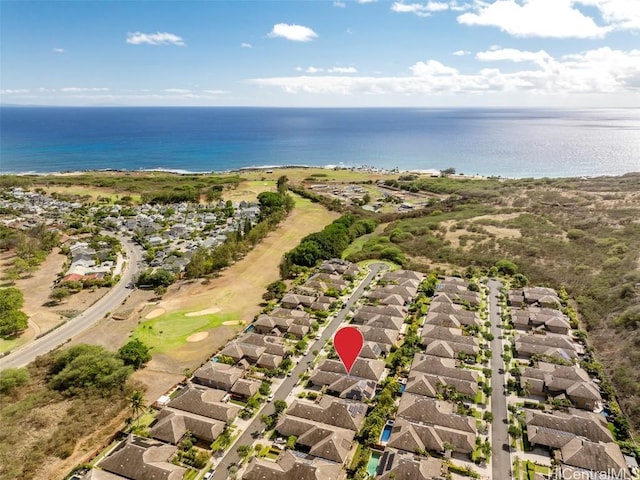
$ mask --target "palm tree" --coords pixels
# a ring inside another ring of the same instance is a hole
[[[145,410],[147,406],[143,392],[139,390],[134,390],[129,397],[129,407],[132,412],[132,416],[137,419],[137,426],[139,426],[140,416]]]

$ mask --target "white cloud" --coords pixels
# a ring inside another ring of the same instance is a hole
[[[604,21],[615,29],[624,30],[640,30],[640,3],[636,0],[573,0],[578,4],[597,7]]]
[[[319,36],[310,28],[305,26],[293,24],[280,23],[274,25],[272,30],[267,36],[271,38],[276,38],[278,37],[293,41],[306,42],[310,41]]]
[[[430,1],[426,3],[414,3],[394,2],[391,7],[391,10],[398,13],[412,13],[422,17],[426,17],[431,16],[432,13],[444,11],[449,9],[449,4],[447,3],[434,1]]]
[[[312,74],[319,73],[324,71],[325,70],[321,68],[317,68],[313,66],[310,66],[306,68],[305,72],[308,73]]]
[[[333,6],[339,8],[344,8],[346,7],[346,3],[342,1],[338,0],[336,0],[333,2]]]
[[[62,92],[68,93],[89,92],[104,92],[109,91],[109,88],[97,87],[67,87],[59,89]]]
[[[470,54],[472,52],[465,50],[458,50],[451,53],[455,56],[465,56]]]
[[[358,72],[356,68],[354,67],[332,67],[327,70],[327,72],[332,73],[350,74]]]
[[[524,62],[532,62],[539,65],[546,65],[553,60],[549,54],[543,50],[537,52],[525,51],[506,48],[508,49],[492,49],[488,51],[480,52],[476,53],[476,59],[483,61],[501,61]]]
[[[222,90],[203,90],[204,93],[212,95],[224,95],[229,93],[228,91]]]
[[[476,0],[474,7],[475,12],[467,12],[457,17],[458,22],[467,25],[490,26],[497,27],[509,34],[519,37],[583,38],[602,38],[610,31],[610,27],[598,25],[593,19],[574,7],[574,0],[525,0],[521,2],[516,0],[497,0],[491,3]],[[603,0],[586,0],[590,1],[605,1]]]
[[[1,91],[0,89],[0,94],[5,95],[20,94],[29,93],[29,89],[2,89]]]
[[[65,53],[65,49],[61,48],[53,48],[52,51],[54,53],[60,54]]]
[[[176,88],[167,88],[169,89],[164,89],[164,92],[175,94],[187,94],[191,92],[192,91],[188,89]]]
[[[378,0],[356,0],[357,3],[362,4],[374,3]]]
[[[340,75],[300,76],[250,79],[248,83],[262,86],[275,87],[292,94],[299,93],[349,95],[367,94],[386,95],[396,94],[411,95],[424,95],[498,93],[527,94],[540,96],[585,94],[596,95],[605,93],[634,95],[640,92],[640,50],[622,51],[605,47],[554,59],[544,51],[530,52],[507,49],[484,52],[478,56],[490,60],[510,60],[518,62],[533,61],[535,66],[504,74],[499,68],[485,68],[473,73],[462,73],[455,68],[433,60],[418,62],[408,68],[413,75],[399,76],[352,76]]]
[[[135,45],[145,44],[154,45],[171,45],[184,46],[186,45],[183,39],[179,36],[172,33],[164,32],[149,33],[135,32],[133,33],[128,33],[126,41],[127,43]]]
[[[253,45],[249,43],[246,42],[242,42],[241,45],[242,48],[253,48]]]

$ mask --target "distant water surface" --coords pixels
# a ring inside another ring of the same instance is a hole
[[[461,173],[518,177],[557,177],[583,175],[620,174],[640,170],[640,109],[587,109],[581,110],[527,109],[336,109],[108,107],[88,108],[43,107],[1,107],[0,112],[0,172],[47,172],[110,169],[164,169],[195,172],[232,170],[250,166],[279,165],[324,165],[367,166],[401,170],[454,168]]]

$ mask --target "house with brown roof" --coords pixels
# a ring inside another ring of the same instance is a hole
[[[394,317],[399,317],[403,319],[407,316],[408,311],[406,307],[402,306],[390,305],[362,305],[354,314],[354,319],[361,314],[365,313],[369,314],[369,313],[373,314],[386,315]]]
[[[218,362],[213,362],[209,361],[194,372],[193,379],[194,382],[207,387],[222,390],[230,390],[236,381],[240,379],[244,375],[244,371],[237,367]]]
[[[421,339],[421,344],[426,347],[426,353],[447,358],[456,358],[460,352],[469,355],[477,355],[480,350],[479,346],[480,344],[479,340],[475,337],[463,334],[462,330],[453,328],[442,327],[435,325],[426,325],[422,328]]]
[[[595,413],[569,408],[567,412],[560,411],[546,412],[529,409],[525,409],[525,420],[529,442],[533,445],[540,445],[552,448],[560,448],[576,437],[582,437],[593,442],[600,442],[609,443],[614,441],[611,433],[608,429],[606,419],[601,415]]]
[[[319,268],[320,271],[328,273],[336,273],[345,276],[350,277],[354,277],[360,272],[360,268],[356,264],[339,259],[330,259],[332,260],[327,260],[322,263]]]
[[[403,479],[410,480],[440,480],[445,478],[448,470],[447,465],[442,460],[431,457],[426,458],[423,456],[407,452],[401,452],[387,447],[382,455],[376,472],[380,480],[399,480]]]
[[[377,384],[384,375],[385,363],[381,360],[366,359],[359,357],[355,362],[349,375],[347,375],[342,362],[334,360],[323,360],[312,374],[310,378],[311,383],[318,386],[326,386],[326,392],[339,397],[361,401],[373,398]]]
[[[185,468],[173,464],[169,461],[176,451],[176,447],[162,443],[152,439],[129,435],[126,440],[122,441],[110,454],[97,464],[100,468],[114,474],[133,480],[181,480],[186,472]]]
[[[330,289],[334,289],[340,292],[348,287],[348,283],[338,274],[332,274],[324,272],[313,274],[304,284],[305,286],[319,292],[323,293]]]
[[[525,409],[525,422],[527,426],[527,436],[532,446],[538,445],[547,447],[556,452],[555,457],[564,464],[595,472],[622,472],[630,478],[624,457],[607,426],[606,419],[598,414],[570,408],[567,412],[541,412],[537,410]]]
[[[360,402],[346,400],[324,395],[319,402],[314,402],[297,398],[285,414],[330,425],[355,431],[359,430],[365,418],[367,406]]]
[[[235,398],[239,398],[246,399],[258,393],[261,384],[262,383],[256,380],[243,378],[236,381],[230,391]]]
[[[200,386],[190,383],[183,389],[177,397],[168,402],[167,407],[192,413],[224,422],[230,424],[235,418],[241,408],[235,404],[223,402],[223,398],[227,395],[227,392]]]
[[[315,301],[317,297],[290,293],[283,296],[281,300],[281,304],[283,308],[290,309],[295,309],[301,306],[302,307],[310,308]]]
[[[292,453],[290,450],[283,451],[275,462],[255,457],[251,459],[246,470],[242,476],[243,480],[346,480],[346,472],[341,465],[334,462],[330,462],[317,457],[307,456]]]
[[[535,329],[546,330],[552,333],[567,335],[571,328],[569,319],[559,311],[554,309],[544,309],[533,307],[525,309],[511,309],[511,317],[514,327],[519,330],[526,330]]]
[[[153,438],[175,445],[180,442],[184,435],[188,432],[196,438],[208,443],[212,443],[223,431],[225,426],[224,422],[188,412],[183,411],[171,408],[164,407],[157,415],[150,427],[150,433]]]
[[[414,357],[411,367],[411,373],[420,372],[434,375],[443,376],[449,378],[463,380],[477,384],[479,375],[476,370],[457,367],[457,361],[453,359],[439,357],[418,353]]]
[[[424,396],[436,398],[441,391],[445,388],[452,388],[461,395],[465,396],[471,399],[475,398],[478,391],[478,386],[477,382],[472,382],[460,379],[443,376],[428,374],[416,371],[412,371],[409,375],[406,385],[405,392]]]
[[[374,313],[357,311],[354,315],[351,323],[356,324],[365,325],[373,327],[396,330],[402,330],[404,322],[404,317],[386,315]]]
[[[319,296],[310,306],[311,310],[318,312],[325,312],[330,310],[331,306],[336,300],[336,298],[327,296]]]
[[[262,335],[254,333],[248,333],[236,341],[229,343],[224,349],[220,351],[220,355],[228,356],[237,361],[244,359],[251,363],[257,363],[263,354],[268,354],[283,357],[288,349],[283,338],[271,335]]]
[[[476,423],[474,417],[462,415],[455,412],[455,408],[452,403],[405,392],[401,398],[397,416],[412,422],[437,425],[456,430],[476,434]]]
[[[297,437],[296,444],[307,448],[310,455],[332,461],[342,465],[349,459],[353,444],[353,440],[356,432],[352,430],[345,429],[289,415],[285,415],[279,421],[275,429],[281,436],[287,437],[293,435]]]
[[[576,407],[587,410],[593,410],[602,400],[598,386],[593,382],[586,371],[577,365],[567,366],[542,362],[538,362],[537,367],[527,367],[521,372],[520,384],[523,389],[527,389],[530,395],[555,397],[559,395],[565,395]]]
[[[409,270],[396,270],[394,271],[385,273],[383,277],[385,281],[398,281],[403,279],[407,279],[416,280],[420,282],[424,281],[424,274],[415,271]]]
[[[469,453],[473,451],[475,447],[475,434],[434,424],[414,422],[401,417],[395,420],[387,446],[413,453],[420,451],[427,451],[440,453],[444,453],[447,445],[448,444],[453,446],[453,451],[457,453]]]
[[[529,358],[534,355],[546,355],[568,360],[576,358],[585,351],[582,346],[574,342],[569,336],[551,333],[541,334],[543,333],[528,333],[515,335],[515,347],[519,357],[524,358]]]
[[[390,329],[380,328],[363,325],[363,326],[358,327],[364,337],[365,341],[377,343],[382,351],[386,353],[390,351],[392,346],[397,345],[400,332],[396,330]]]

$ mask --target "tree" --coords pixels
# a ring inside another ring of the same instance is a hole
[[[19,310],[23,307],[24,299],[22,293],[18,288],[14,287],[10,287],[8,288],[0,289],[0,317],[7,311],[14,310]]]
[[[162,285],[158,286],[154,289],[154,294],[158,297],[162,297],[167,291],[167,287]]]
[[[66,287],[55,287],[51,292],[49,296],[51,298],[57,302],[57,303],[61,303],[62,300],[70,296],[71,294],[70,290]]]
[[[0,337],[9,338],[14,337],[27,328],[28,324],[28,316],[23,312],[19,310],[10,310],[0,315]]]
[[[137,418],[137,424],[139,427],[140,421],[140,416],[146,408],[146,403],[143,391],[138,390],[134,390],[128,398],[129,402],[129,407],[132,413],[132,417]]]
[[[27,368],[10,368],[0,372],[0,395],[5,395],[11,393],[14,389],[27,383],[29,379],[29,374]]]
[[[456,169],[453,167],[449,167],[440,171],[441,175],[444,177],[446,177],[450,175],[454,175],[456,173]]]
[[[248,445],[241,445],[236,448],[237,454],[244,460],[248,457],[252,450],[252,447]]]
[[[133,339],[121,347],[118,352],[119,358],[123,360],[124,364],[133,366],[136,370],[146,363],[151,360],[151,355],[148,347],[139,339]]]
[[[506,275],[512,275],[516,274],[518,270],[518,266],[510,260],[504,259],[496,262],[495,266],[499,273]]]
[[[363,197],[362,199],[363,205],[370,203],[371,199],[371,197],[369,193],[366,193]]]
[[[275,412],[276,416],[278,416],[283,412],[285,411],[287,407],[287,403],[283,400],[275,400],[274,403]]]
[[[284,174],[277,179],[277,190],[280,195],[282,195],[286,194],[288,187],[288,179]]]
[[[107,350],[103,347],[95,345],[79,344],[62,351],[57,354],[49,371],[49,387],[71,396],[89,389],[98,391],[104,394],[115,389],[122,388],[132,371],[132,367],[124,365],[123,361],[114,353]]]

